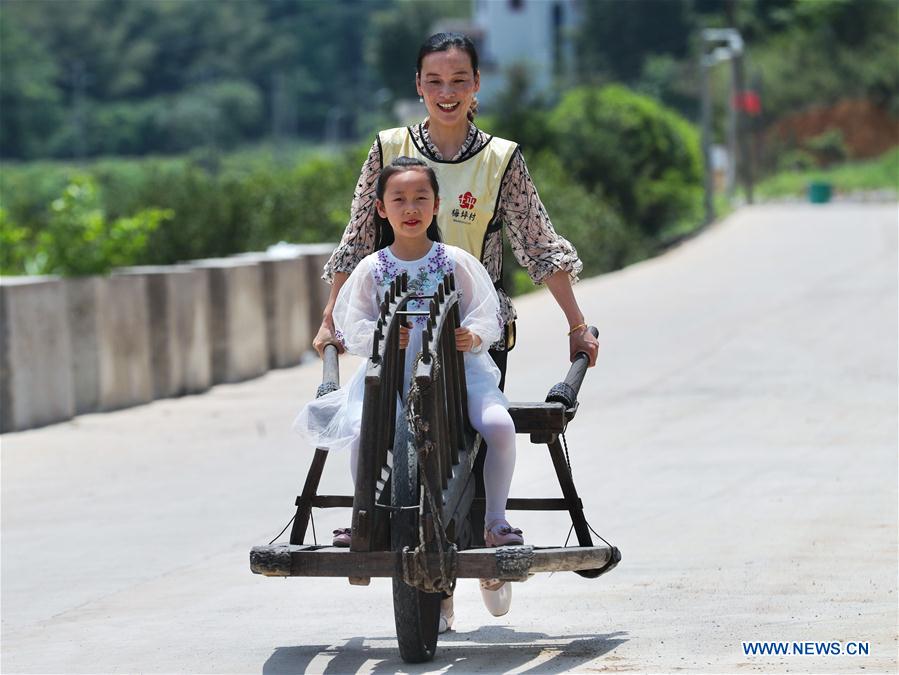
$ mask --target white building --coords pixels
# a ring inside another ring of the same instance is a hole
[[[481,86],[478,96],[483,112],[490,112],[491,105],[507,87],[509,72],[516,67],[524,67],[529,75],[528,90],[531,95],[552,95],[557,88],[561,89],[571,85],[575,66],[575,32],[580,22],[582,0],[472,0],[472,19],[444,19],[432,26],[432,32],[460,32],[471,37],[478,51]],[[393,109],[398,123],[404,125],[413,123],[427,114],[423,106],[415,100],[397,101]]]
[[[557,84],[563,84],[572,76],[575,56],[574,44],[575,30],[581,19],[580,0],[473,0],[472,29],[470,33],[477,46],[480,58],[481,82],[480,99],[486,108],[505,87],[507,74],[512,66],[524,66],[530,74],[529,89],[533,94],[551,94]]]

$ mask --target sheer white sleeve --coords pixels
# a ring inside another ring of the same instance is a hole
[[[461,249],[453,247],[452,251],[455,264],[456,288],[462,291],[462,298],[460,304],[461,325],[475,333],[480,339],[484,349],[501,338],[503,324],[499,310],[499,300],[493,284],[483,264],[474,257]]]
[[[364,258],[354,270],[340,290],[334,307],[333,316],[337,337],[348,352],[365,357],[370,356],[373,336],[379,313],[377,288],[370,270],[370,258]]]

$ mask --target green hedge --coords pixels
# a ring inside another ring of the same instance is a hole
[[[700,141],[697,129],[679,115],[646,96],[637,94],[621,86],[614,85],[602,88],[582,87],[569,91],[551,113],[549,119],[556,151],[578,181],[588,189],[597,191],[619,211],[626,222],[636,225],[647,236],[656,236],[685,222],[699,222],[701,216],[703,171]]]
[[[65,274],[97,273],[117,265],[162,264],[262,249],[281,240],[304,243],[339,240],[347,221],[353,192],[369,143],[348,150],[312,153],[300,147],[221,155],[202,150],[185,157],[99,160],[84,166],[47,162],[5,166],[0,179],[0,273],[9,274],[54,272]],[[529,123],[538,142],[525,146],[529,168],[556,229],[578,248],[587,276],[615,269],[651,254],[668,232],[689,230],[700,224],[701,178],[698,133],[685,120],[646,97],[613,85],[603,89],[583,88],[570,91],[553,110],[536,115]],[[529,284],[513,277],[511,286],[524,288]]]
[[[54,163],[29,164],[4,168],[0,192],[2,202],[0,274],[59,272],[65,274],[96,272],[126,264],[168,264],[190,259],[219,256],[260,249],[282,240],[307,243],[338,240],[347,222],[354,186],[368,146],[333,154],[305,157],[301,164],[284,166],[274,161],[218,162],[213,158],[106,160],[93,163],[89,169]],[[131,247],[129,255],[111,253],[106,265],[91,263],[88,270],[74,260],[48,252],[60,240],[73,247],[77,232],[86,237],[111,236],[113,224],[133,218],[144,218],[155,213],[155,226],[145,231],[139,245]],[[64,195],[81,194],[66,215],[72,219],[71,233],[62,226],[61,215],[52,208]],[[107,230],[86,230],[77,225],[80,212],[99,212]]]

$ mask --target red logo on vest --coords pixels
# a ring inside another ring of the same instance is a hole
[[[460,208],[467,209],[472,209],[474,206],[477,200],[472,194],[471,192],[467,192],[459,196],[459,202]]]

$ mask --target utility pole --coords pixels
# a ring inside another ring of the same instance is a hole
[[[744,62],[744,53],[741,49],[731,61],[734,96],[731,105],[734,112],[734,132],[739,142],[739,156],[740,160],[737,164],[738,172],[742,179],[746,199],[749,204],[753,204],[753,177],[751,156],[749,148],[747,120],[743,110],[745,89]]]
[[[711,102],[709,80],[709,60],[712,58],[703,51],[700,56],[700,68],[701,118],[701,142],[705,168],[704,175],[704,196],[705,224],[713,222],[715,217],[714,204],[714,179],[711,152]]]
[[[736,165],[738,171],[742,181],[748,204],[753,204],[753,169],[748,140],[749,129],[743,107],[745,103],[745,84],[744,51],[741,39],[741,48],[735,52],[731,61],[732,71],[732,80],[734,95],[731,106],[734,111],[734,132],[738,140],[740,161]],[[732,26],[737,26],[737,0],[727,0],[725,9],[728,23]]]
[[[738,167],[744,164],[744,169],[741,173],[744,178],[744,187],[748,201],[752,204],[752,188],[751,171],[747,170],[749,155],[744,133],[741,133],[740,108],[743,95],[743,80],[742,59],[744,44],[741,36],[738,31],[732,28],[706,29],[701,32],[703,45],[700,57],[700,73],[702,108],[702,144],[706,167],[705,194],[706,223],[711,222],[714,218],[714,196],[713,169],[711,155],[711,100],[709,70],[719,62],[730,61],[732,70],[729,107],[728,142],[729,150],[728,194],[732,199]]]

